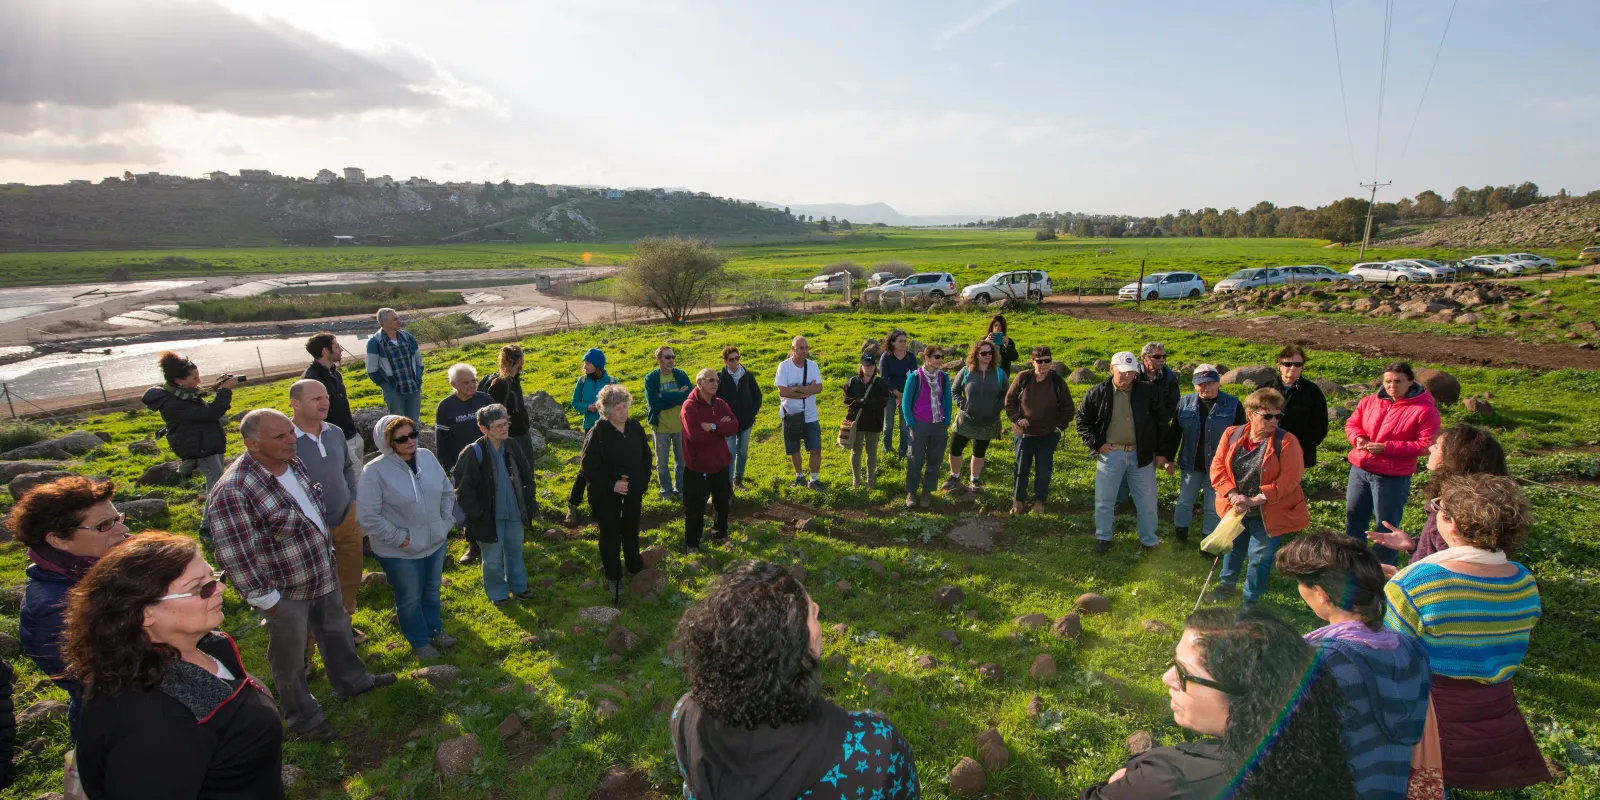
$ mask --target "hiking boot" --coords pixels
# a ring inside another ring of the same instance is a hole
[[[819,479],[813,479],[807,484],[807,488],[813,491],[825,491],[825,486]]]
[[[932,503],[930,495],[923,494],[919,502],[920,507],[925,509],[930,508]]]
[[[522,591],[515,593],[515,597],[521,600],[532,600],[536,597],[531,590],[526,589]]]
[[[1042,515],[1046,513],[1046,508],[1044,503],[1041,501],[1033,503],[1032,508],[1033,513]]]
[[[1097,555],[1104,554],[1110,551],[1112,547],[1112,540],[1097,540],[1094,549],[1094,551]]]
[[[479,544],[476,540],[470,540],[468,547],[458,560],[458,563],[463,566],[468,566],[476,563],[480,560],[481,554],[481,550]]]
[[[695,557],[701,555],[701,548],[697,546],[686,547],[685,554],[688,556]]]
[[[1175,529],[1175,539],[1180,543],[1187,543],[1189,534],[1189,526],[1177,526]]]
[[[443,632],[430,637],[430,642],[436,647],[440,649],[447,650],[453,648],[457,643],[457,639]]]
[[[370,693],[372,690],[392,685],[397,681],[396,675],[392,672],[373,675],[373,683],[367,688],[346,699],[354,699]]]
[[[940,491],[951,492],[960,487],[961,483],[959,479],[955,474],[950,474],[940,487]]]
[[[1022,501],[1013,501],[1011,512],[1013,516],[1021,516],[1027,514],[1027,507]]]
[[[581,520],[581,514],[577,505],[569,503],[567,507],[567,513],[563,521],[566,526],[575,526],[579,524]]]
[[[1212,604],[1218,604],[1225,603],[1231,600],[1236,592],[1235,588],[1219,585],[1204,596],[1203,601]]]
[[[492,605],[497,608],[502,608],[508,605],[512,602],[510,596],[505,598],[491,600]]]
[[[791,483],[791,487],[796,488],[803,488],[806,484],[806,480],[804,476],[800,475],[796,475]]]
[[[300,732],[291,732],[292,738],[302,741],[311,741],[329,743],[339,741],[339,735],[330,722],[325,719],[310,731]]]
[[[747,486],[745,481],[742,477],[735,479],[733,486],[736,491],[742,492],[747,490]]]
[[[905,499],[905,508],[915,508],[917,504],[916,496],[914,494],[908,493]]]
[[[442,655],[438,649],[431,645],[426,645],[413,649],[414,656],[420,661],[427,661],[441,659]]]

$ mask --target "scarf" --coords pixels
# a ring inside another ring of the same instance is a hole
[[[1367,627],[1365,623],[1358,621],[1346,621],[1329,625],[1305,634],[1303,638],[1310,643],[1328,639],[1332,639],[1351,642],[1374,649],[1385,650],[1394,650],[1400,643],[1397,633],[1386,629],[1374,631]]]
[[[1460,546],[1450,546],[1443,550],[1437,551],[1425,557],[1411,561],[1406,568],[1397,573],[1391,580],[1397,580],[1411,569],[1421,564],[1440,564],[1453,561],[1488,566],[1500,566],[1509,563],[1504,551],[1482,549],[1464,545]]]
[[[97,562],[97,558],[79,556],[44,544],[37,548],[30,547],[27,552],[29,560],[42,570],[66,576],[77,582]]]
[[[163,384],[163,389],[177,397],[181,400],[192,402],[204,402],[205,398],[209,395],[208,391],[201,389],[192,389],[175,385],[170,382]]]
[[[738,381],[742,379],[746,372],[745,368],[741,365],[737,371],[727,371],[732,381],[736,388]]]
[[[943,377],[941,369],[924,366],[922,370],[924,380],[929,388],[929,398],[932,422],[941,422],[945,419],[944,411],[941,406],[942,392],[942,385],[939,380]]]

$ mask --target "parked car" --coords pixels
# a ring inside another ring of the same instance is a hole
[[[885,292],[899,286],[903,281],[903,279],[897,278],[891,278],[885,282],[876,286],[869,287],[862,292],[861,299],[863,304],[872,305],[879,301],[883,296]]]
[[[1480,274],[1498,277],[1510,277],[1520,275],[1528,269],[1526,265],[1501,255],[1482,255],[1471,257],[1463,260],[1462,264]]]
[[[1600,263],[1600,246],[1591,246],[1581,250],[1578,257],[1579,264],[1584,265]]]
[[[993,301],[1008,299],[1026,299],[1038,302],[1052,293],[1049,275],[1042,270],[1018,270],[997,273],[980,283],[967,286],[959,293],[963,299],[981,306]]]
[[[1338,272],[1328,267],[1320,265],[1302,265],[1279,268],[1287,273],[1287,282],[1295,284],[1320,283],[1355,283],[1360,282],[1360,278]]]
[[[916,273],[904,279],[901,284],[884,291],[883,298],[894,296],[900,300],[908,300],[913,295],[925,294],[941,300],[947,297],[957,296],[957,284],[952,274],[946,272],[930,273]]]
[[[1388,262],[1388,263],[1427,273],[1431,280],[1453,280],[1457,273],[1456,269],[1444,264],[1425,259],[1399,259]]]
[[[1197,274],[1189,272],[1171,272],[1169,273],[1155,273],[1145,276],[1142,283],[1131,283],[1121,288],[1118,294],[1118,299],[1131,299],[1142,298],[1146,300],[1188,298],[1198,297],[1206,292],[1206,284]]]
[[[817,294],[844,293],[844,280],[850,276],[843,274],[832,274],[830,275],[819,275],[813,278],[802,287],[803,294]]]
[[[1367,282],[1428,282],[1433,278],[1429,273],[1411,267],[1383,262],[1363,262],[1355,265],[1348,273],[1352,276],[1357,276]]]
[[[1558,266],[1557,262],[1553,259],[1547,257],[1543,257],[1530,253],[1512,253],[1507,255],[1508,258],[1524,263],[1534,265],[1536,269],[1551,270],[1555,270]]]
[[[870,288],[884,285],[892,280],[897,280],[897,276],[890,272],[875,272],[868,276],[867,281],[867,287]]]
[[[1238,270],[1216,284],[1212,290],[1213,293],[1224,293],[1273,285],[1287,284],[1287,277],[1282,269],[1273,267],[1268,268],[1248,268]]]

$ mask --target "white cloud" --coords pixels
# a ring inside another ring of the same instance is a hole
[[[941,31],[936,38],[936,43],[942,46],[966,32],[981,25],[998,13],[1014,4],[1017,0],[996,0],[978,12]]]

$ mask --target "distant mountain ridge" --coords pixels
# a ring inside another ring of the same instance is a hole
[[[866,204],[829,203],[813,204],[791,204],[787,206],[763,201],[755,201],[759,206],[779,209],[787,207],[794,215],[807,215],[817,218],[829,218],[836,217],[840,220],[848,220],[854,224],[866,224],[881,223],[898,226],[919,226],[958,225],[985,219],[991,219],[998,215],[988,214],[915,215],[902,214],[887,204],[881,202]]]

